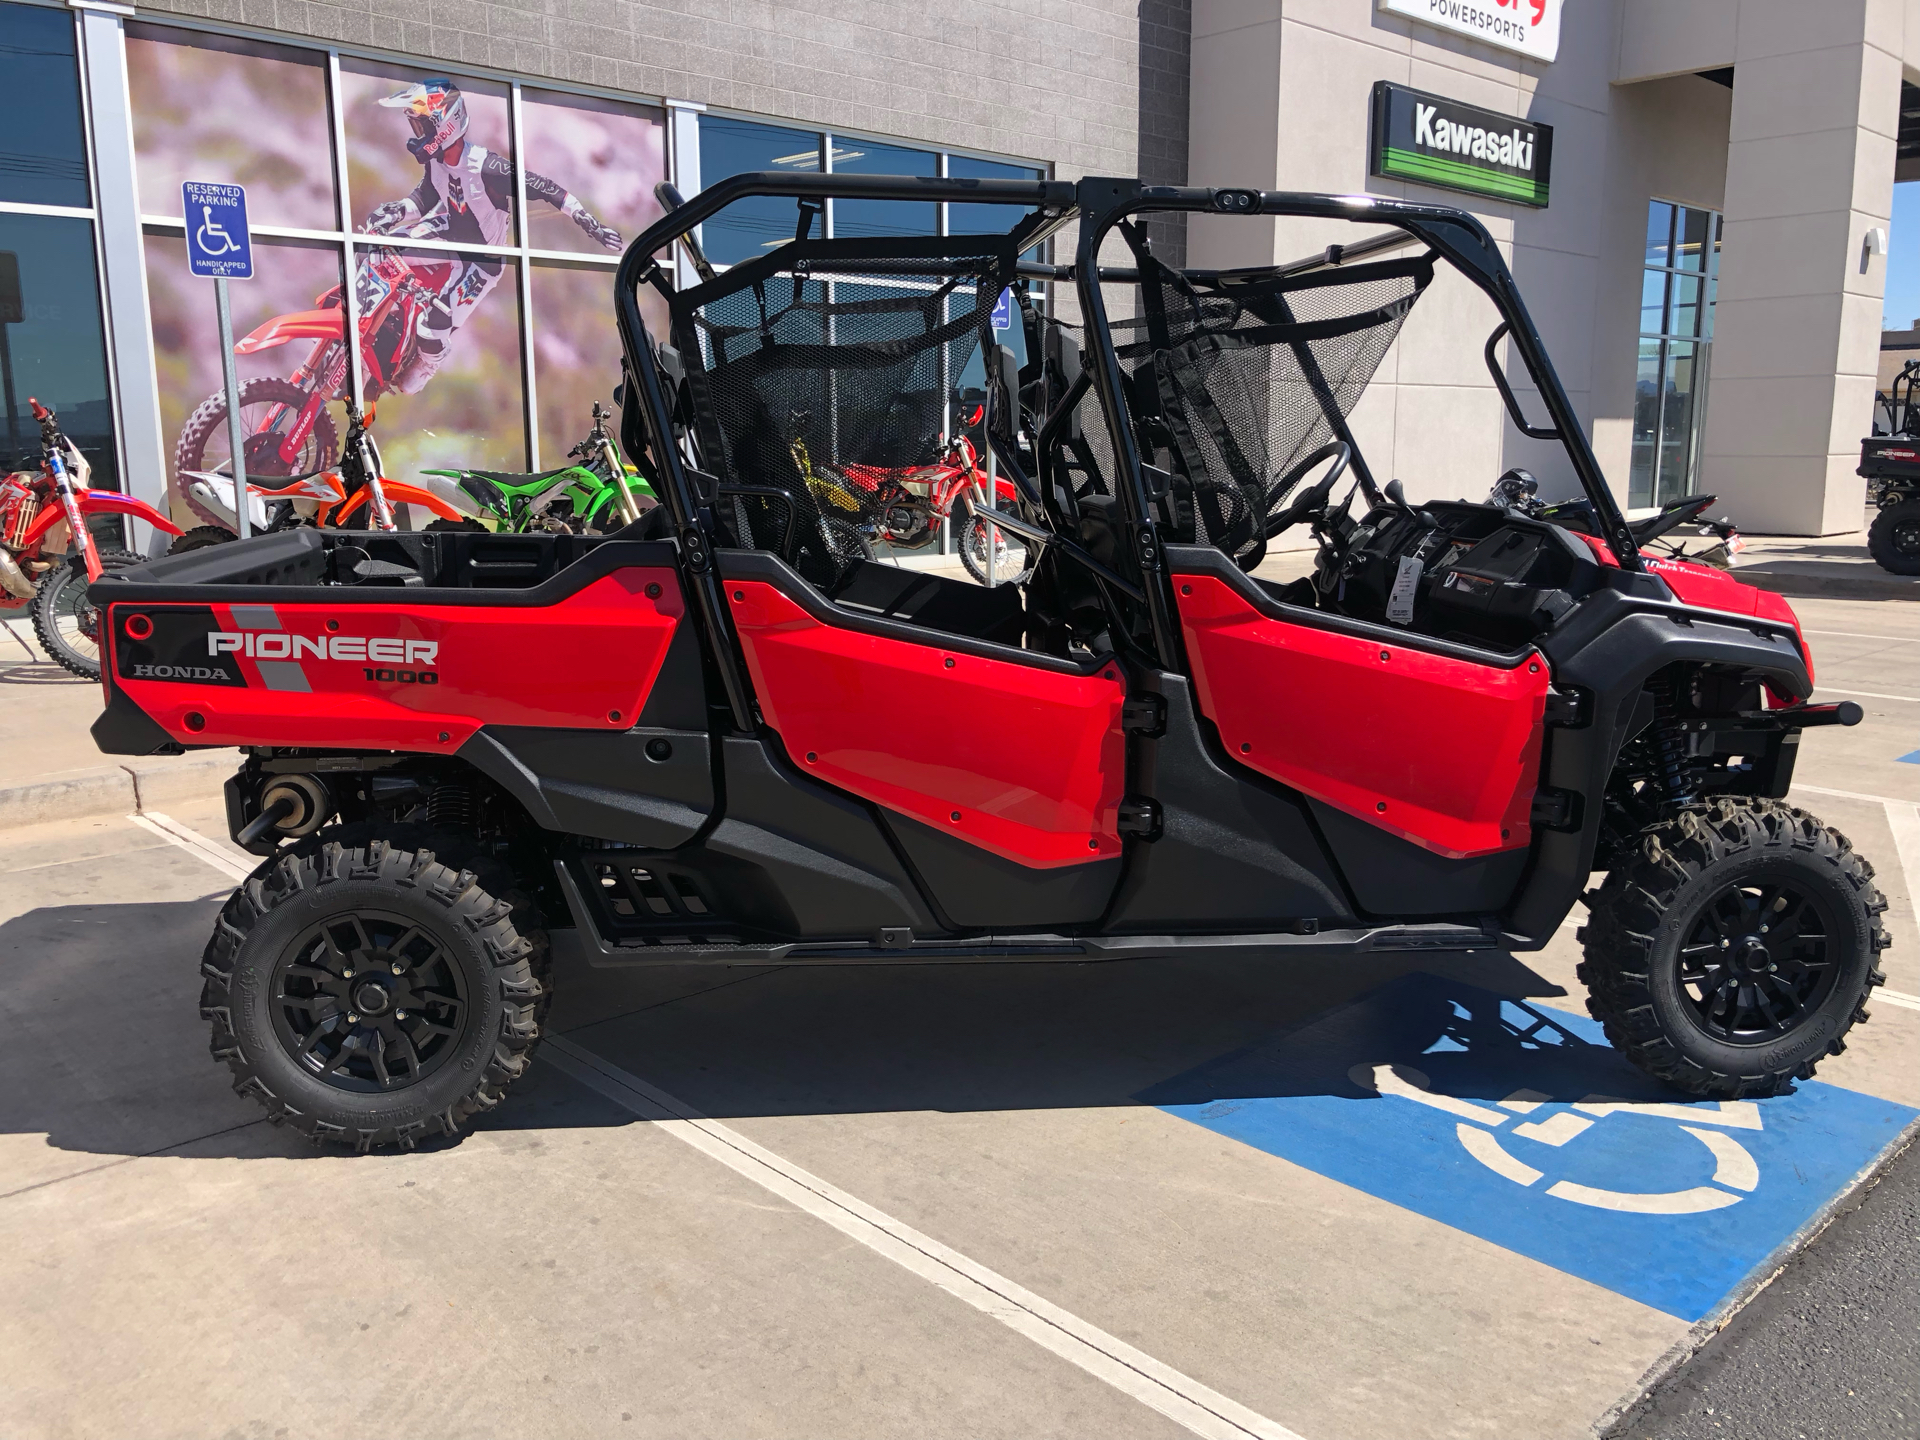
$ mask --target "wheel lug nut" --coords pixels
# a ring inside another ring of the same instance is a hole
[[[396,1018],[400,1020],[405,1020],[407,1017],[407,1012],[404,1010],[398,1010],[396,1013]]]
[[[1723,938],[1720,942],[1720,948],[1725,949],[1730,948],[1730,940]]]
[[[344,978],[352,978],[356,972],[351,967],[343,969],[342,973]]]
[[[1767,967],[1768,972],[1771,973],[1777,972],[1777,964],[1773,963],[1769,963]]]
[[[393,974],[398,975],[404,973],[404,966],[398,963],[391,965],[391,970]]]
[[[360,1017],[356,1013],[349,1012],[347,1018],[350,1023],[358,1023]]]
[[[1769,927],[1763,923],[1759,928],[1759,933],[1764,934],[1768,932]]]

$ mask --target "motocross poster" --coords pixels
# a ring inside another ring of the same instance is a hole
[[[295,474],[335,462],[348,382],[344,287],[352,285],[360,313],[361,387],[378,405],[378,435],[388,471],[399,478],[436,465],[517,470],[558,465],[589,426],[592,401],[608,402],[618,378],[618,344],[610,307],[611,267],[624,243],[660,215],[651,189],[665,174],[665,117],[651,107],[522,87],[516,136],[512,88],[501,82],[342,57],[337,93],[331,93],[325,53],[133,22],[126,33],[149,291],[170,480],[181,469],[220,470],[229,460],[213,307],[187,273],[178,188],[184,178],[245,184],[252,209],[256,278],[234,292],[234,326],[249,474]],[[537,400],[537,455],[525,421],[529,377]],[[339,114],[346,164],[337,164],[333,115]],[[522,303],[531,298],[531,355]],[[355,238],[350,274],[344,239]]]

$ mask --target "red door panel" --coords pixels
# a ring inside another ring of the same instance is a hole
[[[1512,668],[1502,668],[1273,619],[1217,577],[1183,574],[1177,581],[1178,606],[1200,703],[1232,757],[1281,782],[1444,856],[1461,858],[1523,847],[1530,841],[1529,819],[1539,768],[1547,666],[1537,655]]]
[[[761,710],[796,764],[827,783],[949,832],[1009,860],[1034,868],[1058,867],[1119,855],[1118,806],[1123,792],[1125,751],[1120,716],[1125,684],[1112,666],[1091,675],[1073,675],[943,648],[932,634],[925,645],[821,623],[771,584],[730,580],[727,592]]]
[[[114,604],[109,618],[115,639],[113,680],[175,739],[188,743],[353,747],[452,752],[487,724],[618,730],[633,726],[656,679],[685,607],[671,567],[632,567],[614,571],[551,606],[459,606],[409,602],[399,589],[392,604],[275,603],[198,606]]]

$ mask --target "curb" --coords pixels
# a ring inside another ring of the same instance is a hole
[[[1758,588],[1791,597],[1815,598],[1826,597],[1882,600],[1899,599],[1920,600],[1920,581],[1904,579],[1890,575],[1854,578],[1819,576],[1764,571],[1757,568],[1749,570],[1736,566],[1730,573],[1735,579]]]
[[[136,812],[157,803],[218,795],[225,780],[239,765],[237,751],[222,749],[185,757],[158,757],[82,771],[57,779],[0,787],[0,827],[11,827],[59,819]]]

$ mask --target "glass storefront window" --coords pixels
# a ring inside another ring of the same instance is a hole
[[[173,470],[229,470],[230,446],[224,418],[223,376],[212,283],[189,275],[184,235],[148,230],[144,242],[163,431],[173,447],[168,459]],[[235,339],[238,343],[276,318],[324,308],[331,294],[337,312],[341,270],[339,246],[320,242],[254,238],[254,279],[229,283]],[[316,411],[332,399],[313,371],[324,368],[327,354],[339,355],[340,341],[303,337],[237,355],[236,366],[242,389],[242,413],[251,434],[282,420],[277,405],[292,409],[279,426],[282,435],[294,434],[294,422],[314,399]],[[345,416],[336,405],[325,417],[309,417],[301,444],[270,456],[249,445],[249,471],[256,474],[294,474],[318,468],[327,437],[340,435]]]
[[[816,133],[708,115],[700,118],[701,183],[707,187],[733,175],[763,171],[807,172],[820,170],[821,137]],[[736,203],[701,226],[701,238],[709,260],[718,265],[733,265],[764,253],[793,238],[796,204],[790,199],[756,198]]]
[[[932,202],[833,200],[833,233],[837,239],[876,235],[932,235],[938,233],[938,206]],[[835,136],[832,167],[836,174],[873,174],[935,177],[938,171],[938,158],[935,153]]]
[[[74,15],[69,11],[0,3],[0,98],[0,202],[86,207],[91,203],[81,106]]]
[[[1714,212],[1657,200],[1649,203],[1629,481],[1629,507],[1659,506],[1694,492],[1700,435],[1705,415],[1705,380],[1709,368],[1721,235],[1721,217]]]
[[[92,221],[83,218],[0,213],[0,386],[4,411],[0,417],[0,471],[39,467],[39,431],[27,401],[35,397],[58,412],[63,430],[90,461],[94,488],[119,489],[114,417],[110,396]]]
[[[523,146],[530,206],[530,244],[537,249],[617,255],[622,246],[663,214],[653,189],[665,176],[664,118],[658,110],[528,89],[522,93]],[[598,235],[539,197],[549,193],[541,182],[547,182],[572,197],[603,230]]]
[[[149,216],[180,217],[182,181],[193,180],[245,185],[251,224],[331,231],[337,228],[333,151],[328,116],[325,57],[312,52],[239,40],[135,23],[127,26],[127,59],[142,213]]]

